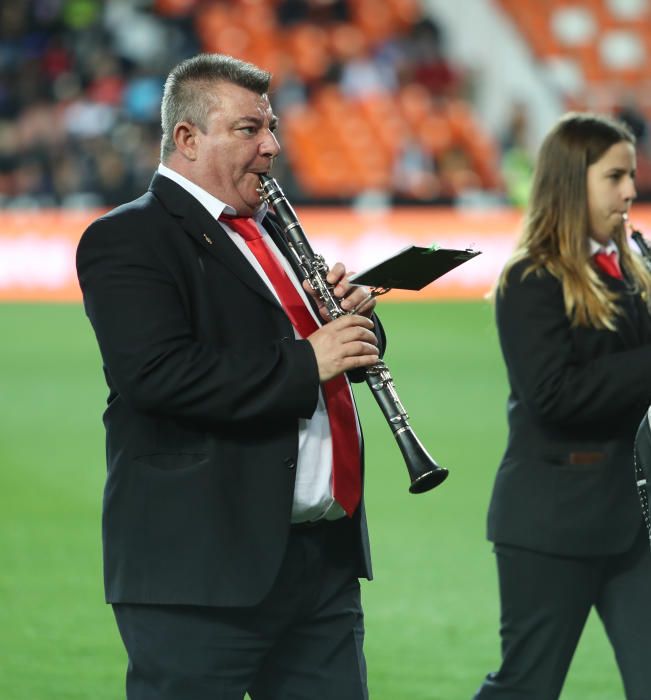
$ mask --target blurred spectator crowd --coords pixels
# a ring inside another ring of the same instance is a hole
[[[159,107],[165,73],[173,63],[199,49],[191,30],[180,21],[168,21],[140,8],[137,3],[105,2],[94,0],[14,0],[0,3],[0,205],[16,207],[88,207],[118,204],[144,191],[157,164],[160,134]]]
[[[13,0],[0,3],[0,207],[110,207],[138,196],[146,189],[159,160],[159,108],[165,76],[175,63],[200,51],[221,51],[253,62],[273,72],[272,102],[280,120],[280,139],[284,149],[275,172],[288,196],[296,202],[347,202],[370,196],[386,202],[425,203],[451,202],[468,192],[481,192],[523,203],[533,157],[523,146],[527,106],[515,105],[509,131],[498,143],[484,130],[472,110],[472,77],[450,63],[442,28],[423,11],[420,0],[44,0]]]
[[[445,59],[444,39],[437,24],[422,14],[418,0],[388,0],[384,3],[351,0],[233,0],[229,2],[203,2],[196,0],[16,0],[0,3],[0,206],[18,208],[111,206],[135,197],[145,190],[159,159],[159,107],[165,75],[177,61],[201,51],[221,51],[255,62],[275,73],[272,100],[281,120],[284,151],[276,171],[289,195],[298,201],[348,200],[370,190],[398,199],[425,201],[450,200],[461,188],[493,186],[497,183],[487,164],[481,173],[464,143],[484,140],[462,98],[468,83]],[[458,135],[451,132],[455,111]]]

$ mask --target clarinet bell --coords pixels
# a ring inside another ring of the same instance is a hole
[[[439,465],[429,454],[411,428],[407,428],[394,436],[405,461],[411,481],[409,491],[414,494],[424,493],[440,485],[449,476],[449,471]]]

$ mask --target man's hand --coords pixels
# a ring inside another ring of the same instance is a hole
[[[328,283],[334,286],[333,291],[334,296],[340,301],[341,308],[345,311],[352,312],[361,303],[361,307],[354,312],[358,314],[370,318],[376,305],[376,300],[371,296],[367,287],[353,285],[349,282],[345,267],[342,263],[338,262],[330,269],[326,279]],[[308,282],[304,281],[303,286],[306,291],[318,304],[320,314],[325,321],[329,321],[330,317],[325,307]]]
[[[366,317],[359,315],[346,315],[328,323],[320,328],[307,338],[313,348],[317,362],[320,382],[324,382],[350,370],[373,365],[379,358],[377,339],[372,331],[373,323]]]

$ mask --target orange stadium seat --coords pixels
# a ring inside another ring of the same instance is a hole
[[[360,113],[364,115],[369,133],[376,139],[378,146],[384,149],[391,157],[395,157],[400,147],[401,142],[405,135],[409,131],[409,127],[402,118],[393,101],[388,95],[372,95],[365,98],[357,103]]]
[[[392,6],[395,25],[397,29],[405,29],[413,25],[421,16],[422,11],[420,0],[389,0],[389,4]]]
[[[435,157],[439,157],[454,145],[460,143],[455,138],[450,124],[445,114],[441,112],[428,114],[422,121],[416,131],[419,141],[424,148]]]
[[[412,84],[406,86],[401,89],[398,95],[398,101],[402,114],[412,129],[417,129],[420,122],[429,114],[432,109],[433,103],[432,97],[428,90],[422,85],[418,84]]]

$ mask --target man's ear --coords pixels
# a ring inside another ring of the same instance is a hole
[[[199,131],[197,126],[186,121],[183,121],[176,124],[173,132],[174,142],[177,150],[186,158],[193,161],[197,159],[197,132]]]

